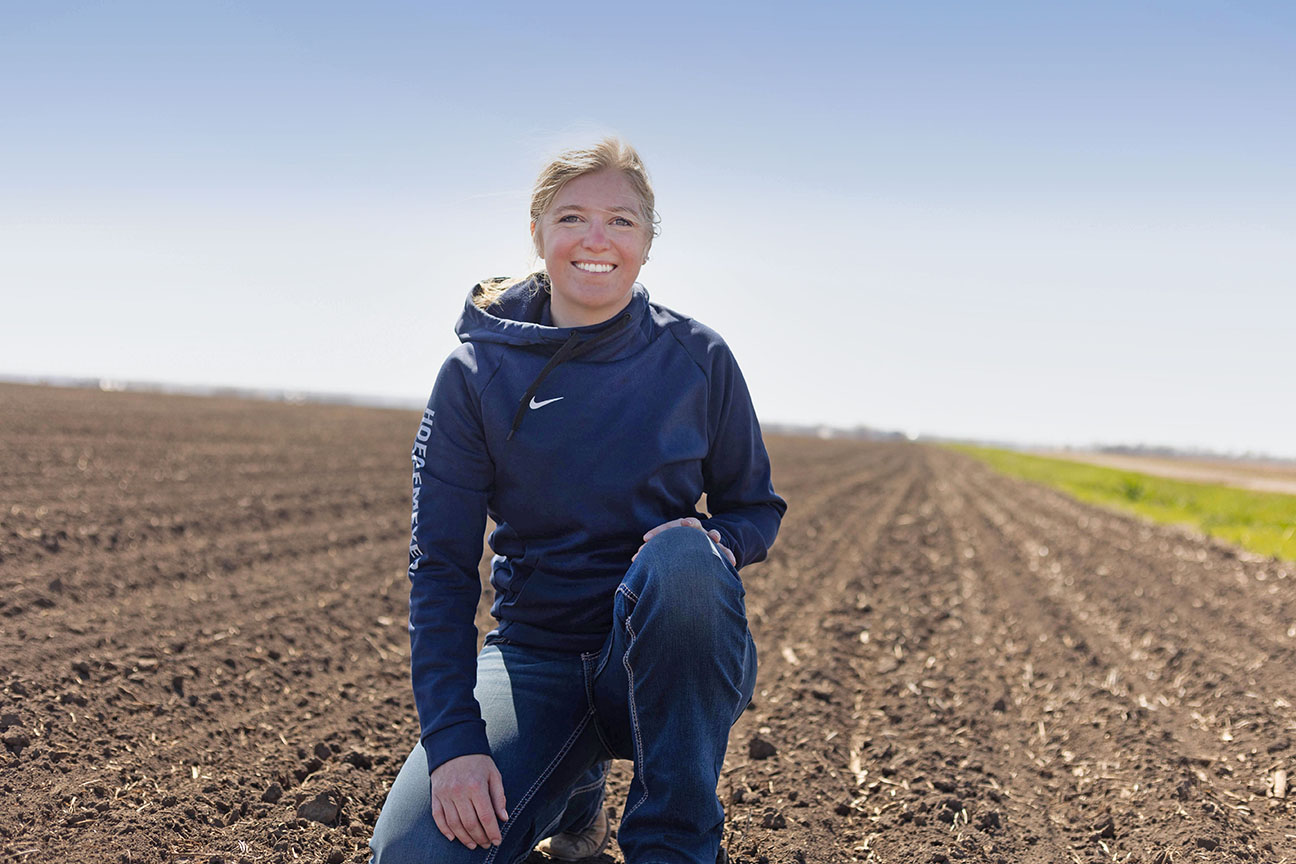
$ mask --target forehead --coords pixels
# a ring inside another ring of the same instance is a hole
[[[621,172],[614,169],[606,169],[579,176],[567,182],[559,191],[551,203],[551,211],[562,209],[576,209],[637,212],[643,206],[628,178]]]

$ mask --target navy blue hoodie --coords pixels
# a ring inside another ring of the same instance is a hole
[[[628,307],[608,322],[580,328],[553,327],[544,282],[534,277],[510,288],[484,312],[468,299],[456,330],[462,342],[441,368],[415,439],[410,558],[411,673],[429,772],[457,755],[490,752],[475,698],[476,605],[480,595],[478,568],[487,515],[497,524],[489,539],[492,550],[493,615],[500,624],[486,639],[573,652],[597,651],[612,628],[612,597],[647,529],[691,514],[719,533],[741,567],[764,558],[787,506],[772,488],[769,461],[745,382],[727,345],[712,329],[658,305],[637,282]],[[695,510],[704,491],[709,515]]]

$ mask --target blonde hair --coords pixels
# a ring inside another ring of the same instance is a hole
[[[542,255],[541,218],[565,185],[575,178],[607,169],[618,170],[625,176],[640,203],[640,216],[649,230],[644,252],[646,257],[653,240],[659,233],[660,219],[654,208],[655,196],[643,162],[635,149],[618,138],[609,136],[591,147],[569,149],[561,152],[542,170],[533,187],[530,209],[533,241],[537,255]],[[473,303],[484,310],[497,300],[509,288],[533,278],[547,287],[547,274],[542,270],[523,278],[486,280],[474,288]]]

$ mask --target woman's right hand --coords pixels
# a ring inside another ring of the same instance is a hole
[[[470,849],[498,845],[501,841],[500,824],[508,819],[501,775],[490,756],[483,754],[470,754],[448,760],[432,772],[429,779],[433,817],[438,828],[447,839],[459,841]]]
[[[703,531],[723,553],[733,567],[737,566],[736,558],[730,549],[723,545],[722,538],[718,531],[706,529],[696,517],[684,517],[663,523],[651,529],[643,535],[643,542],[631,559],[632,563],[646,543],[667,529],[678,527],[691,527]]]

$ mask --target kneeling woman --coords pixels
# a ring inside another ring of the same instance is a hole
[[[611,757],[633,759],[634,771],[618,842],[628,862],[715,862],[720,852],[723,813],[715,792],[731,726],[751,699],[757,659],[747,624],[739,568],[765,557],[786,507],[772,488],[768,458],[744,380],[726,344],[712,329],[652,302],[636,279],[655,234],[654,195],[636,151],[612,138],[589,149],[564,152],[541,173],[532,196],[531,233],[546,270],[516,282],[492,281],[475,286],[456,328],[463,344],[444,362],[416,435],[410,558],[412,677],[422,736],[390,790],[371,842],[375,862],[518,862],[542,840],[551,856],[571,860],[601,852],[609,833],[603,805],[604,772]],[[474,615],[481,588],[477,570],[487,515],[498,525],[491,535],[495,628],[477,654]],[[710,515],[695,510],[703,492]]]

